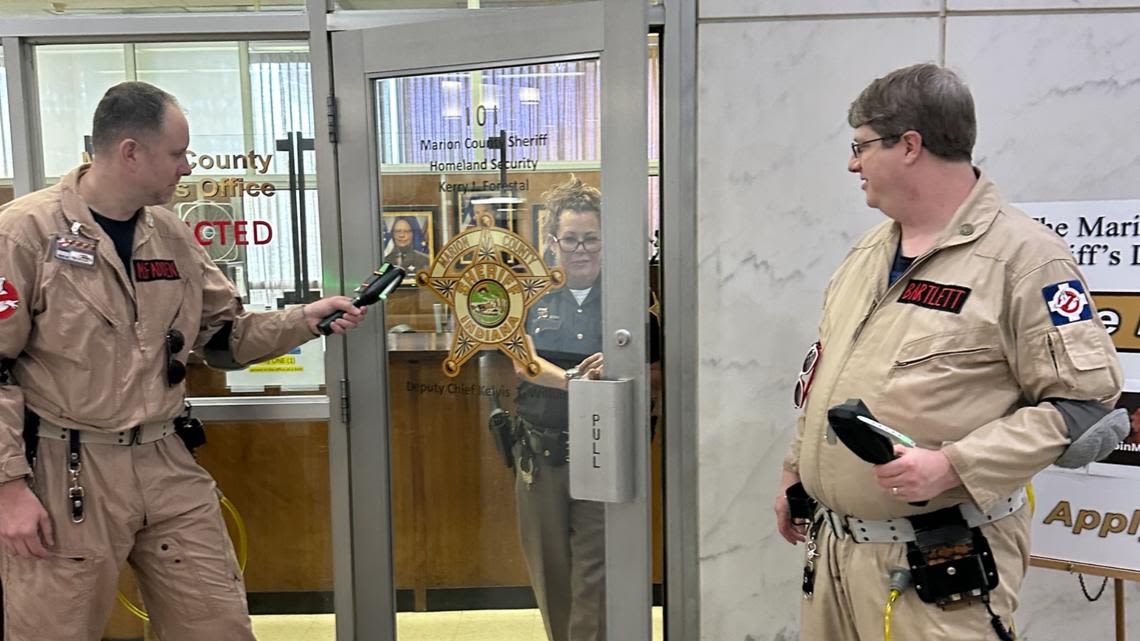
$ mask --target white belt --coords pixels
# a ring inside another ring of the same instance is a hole
[[[916,537],[912,524],[907,518],[899,518],[883,520],[869,520],[840,514],[821,505],[823,515],[838,538],[842,539],[849,535],[858,543],[899,543],[915,541]],[[999,501],[989,512],[982,512],[973,502],[963,503],[958,506],[969,529],[1002,519],[1018,511],[1027,501],[1027,491],[1023,488],[1003,501]]]
[[[138,426],[122,431],[114,432],[87,430],[75,430],[80,434],[80,443],[93,444],[118,445],[126,446],[149,443],[160,440],[175,433],[174,425],[170,420],[162,423],[151,423]],[[38,431],[39,438],[46,439],[67,441],[72,430],[41,422]]]

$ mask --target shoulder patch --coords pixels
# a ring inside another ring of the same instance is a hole
[[[20,305],[19,296],[15,286],[4,277],[0,277],[0,320],[6,319],[14,314]]]
[[[930,309],[958,314],[962,309],[972,290],[965,286],[943,284],[910,278],[896,302],[910,304]]]
[[[1091,320],[1092,314],[1090,305],[1082,284],[1079,280],[1071,280],[1057,283],[1044,287],[1042,291],[1053,325],[1058,326],[1085,320]]]

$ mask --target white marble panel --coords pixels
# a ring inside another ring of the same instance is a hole
[[[702,639],[768,641],[798,638],[802,546],[794,549],[777,536],[771,508],[783,457],[793,429],[792,387],[807,347],[814,342],[823,288],[854,239],[882,217],[865,206],[857,178],[846,172],[851,131],[846,122],[847,106],[870,81],[900,66],[938,59],[939,23],[935,17],[857,20],[769,21],[706,24],[699,27],[698,213],[699,291],[699,452]]]
[[[974,160],[995,178],[1007,197],[1013,200],[1030,201],[1140,198],[1140,86],[1140,13],[952,17],[947,24],[947,65],[961,72],[974,94],[980,125]]]
[[[947,27],[947,65],[961,73],[974,95],[980,125],[974,160],[994,178],[1007,197],[1014,201],[1099,200],[1140,197],[1140,73],[1140,13],[951,17]],[[1050,570],[1033,570],[1027,577],[1017,618],[1021,638],[1040,640],[1079,638],[1113,638],[1111,586],[1102,601],[1090,605],[1082,595],[1076,577]],[[1132,582],[1128,589],[1129,629],[1140,630],[1140,592]],[[1094,590],[1101,581],[1090,576],[1085,582]]]
[[[733,18],[799,15],[820,15],[930,11],[938,11],[941,7],[941,0],[702,0],[699,4],[699,18]]]
[[[1140,3],[1135,1],[1111,0],[947,0],[947,9],[951,11],[960,10],[1024,10],[1057,9],[1124,8],[1139,7]]]

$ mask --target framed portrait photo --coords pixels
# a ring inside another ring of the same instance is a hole
[[[515,222],[518,209],[523,201],[514,190],[501,191],[474,191],[455,191],[453,202],[456,219],[455,233],[459,234],[475,228],[481,218],[488,218],[494,221],[494,226],[513,231],[517,231]]]
[[[381,242],[383,261],[404,268],[407,274],[402,284],[414,284],[416,272],[428,270],[435,257],[437,249],[435,230],[435,224],[439,208],[435,206],[423,205],[384,206],[381,218]]]

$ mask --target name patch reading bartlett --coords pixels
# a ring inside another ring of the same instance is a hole
[[[942,284],[924,280],[910,279],[896,302],[911,304],[930,309],[959,314],[972,290],[964,286]]]

